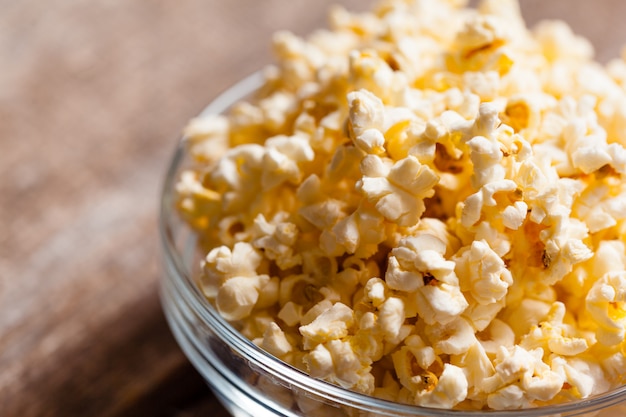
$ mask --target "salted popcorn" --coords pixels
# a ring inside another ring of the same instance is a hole
[[[462,1],[382,0],[373,11],[357,14],[336,6],[330,13],[331,28],[304,38],[282,31],[272,39],[277,62],[264,71],[265,81],[256,96],[235,105],[226,115],[203,115],[189,122],[185,142],[192,161],[178,177],[176,203],[182,218],[195,230],[203,257],[197,285],[220,313],[261,349],[316,378],[383,399],[422,406],[452,409],[519,409],[582,400],[624,384],[626,366],[626,55],[604,67],[593,61],[592,45],[561,21],[547,21],[528,29],[514,0],[484,0],[474,9]],[[317,401],[280,391],[286,402],[308,415],[328,413]],[[259,389],[272,389],[266,381],[258,381]]]

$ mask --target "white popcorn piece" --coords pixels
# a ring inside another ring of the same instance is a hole
[[[434,192],[433,188],[438,181],[438,177],[427,165],[423,165],[414,157],[410,156],[395,163],[390,168],[386,167],[381,159],[373,155],[367,155],[362,164],[363,178],[357,183],[357,187],[385,218],[396,223],[401,226],[410,226],[416,224],[425,210],[424,199],[432,196]]]
[[[384,150],[385,139],[382,131],[384,120],[384,106],[381,100],[377,96],[366,90],[360,90],[348,94],[348,99],[350,111],[350,126],[354,135],[353,141],[357,147],[367,153],[382,154]]]
[[[395,371],[400,381],[404,387],[409,388],[414,391],[418,385],[427,383],[421,379],[416,379],[415,377],[423,378],[424,376],[431,377],[436,376],[430,369],[438,370],[444,365],[441,360],[435,353],[434,349],[426,344],[418,335],[411,335],[405,339],[404,346],[392,353],[392,358]],[[431,379],[430,383],[436,383],[436,379]],[[422,375],[415,375],[419,371]],[[417,365],[421,370],[416,369]]]
[[[457,319],[460,314],[464,312],[468,305],[467,301],[459,289],[458,285],[452,285],[442,282],[435,285],[424,285],[408,296],[408,301],[426,323],[434,325],[439,324],[445,325]]]
[[[607,346],[616,345],[623,342],[626,332],[626,315],[625,311],[626,293],[626,271],[620,271],[616,272],[608,272],[595,282],[586,297],[585,304],[588,312],[598,327],[597,332],[598,341],[602,344]]]
[[[242,191],[245,181],[252,178],[262,171],[263,167],[263,159],[265,154],[265,150],[262,146],[255,144],[244,144],[239,146],[232,148],[218,160],[215,169],[211,174],[211,179],[216,185],[217,189],[233,190]]]
[[[302,326],[298,329],[304,338],[304,348],[306,349],[330,340],[340,339],[348,335],[348,331],[354,324],[354,315],[352,309],[341,303],[336,303],[329,309],[325,311],[315,318],[311,323]]]
[[[479,50],[494,44],[495,42],[504,40],[505,36],[503,28],[494,16],[481,16],[479,15],[466,21],[464,26],[457,36],[456,41],[458,45],[466,54],[471,51]]]
[[[260,264],[262,259],[260,255],[250,244],[243,242],[238,242],[233,246],[232,250],[225,246],[216,247],[209,252],[202,263],[203,274],[202,278],[203,290],[208,297],[212,297],[216,296],[218,288],[229,279],[235,277],[254,277],[257,275],[256,271]]]
[[[340,385],[347,388],[361,384],[368,387],[362,391],[369,392],[373,391],[373,377],[367,373],[369,367],[363,365],[351,347],[349,341],[335,340],[331,340],[322,344],[316,346],[309,354],[304,357],[304,361],[306,364],[312,377],[327,379]]]
[[[498,181],[490,182],[481,187],[479,191],[471,195],[464,201],[461,218],[461,223],[468,228],[475,224],[479,221],[484,206],[492,207],[497,205],[497,201],[494,197],[496,193],[507,192],[513,192],[518,188],[516,183],[507,179],[503,179]]]
[[[592,260],[592,268],[591,272],[597,277],[601,277],[610,272],[617,273],[626,269],[626,243],[620,240],[605,240],[600,242],[595,252],[594,257]]]
[[[481,221],[471,228],[475,234],[474,237],[474,241],[482,241],[486,242],[491,250],[498,256],[503,257],[510,253],[513,237],[500,227],[497,223],[493,224],[488,221]],[[504,216],[502,216],[502,223],[504,226]],[[507,206],[508,209],[513,206]],[[502,213],[506,212],[506,208]]]
[[[221,197],[219,193],[213,190],[204,187],[197,173],[186,170],[181,173],[180,178],[176,186],[176,191],[178,202],[178,206],[182,216],[186,218],[192,226],[199,227],[203,227],[212,220],[213,216],[220,211],[221,205]]]
[[[311,323],[320,315],[324,312],[328,310],[333,307],[333,302],[327,299],[324,299],[319,302],[313,306],[302,316],[301,321],[301,325],[307,325]]]
[[[353,50],[349,55],[350,70],[349,73],[349,80],[354,90],[367,90],[379,97],[386,103],[394,100],[394,97],[402,87],[406,86],[406,79],[402,73],[393,71],[384,59],[383,61],[375,49],[367,49]]]
[[[185,144],[193,158],[204,163],[211,164],[223,155],[227,151],[229,143],[228,144],[229,124],[228,119],[222,115],[208,114],[191,119],[183,132]]]
[[[513,205],[509,205],[503,210],[502,217],[502,221],[504,226],[512,230],[517,230],[522,224],[526,218],[528,210],[528,206],[525,202],[521,201],[516,201]]]
[[[456,319],[443,325],[426,325],[425,332],[437,353],[452,354],[456,355],[465,353],[472,346],[477,342],[475,335],[475,331],[468,321],[461,317],[457,317]]]
[[[396,340],[400,334],[405,318],[404,309],[404,304],[401,299],[394,297],[388,297],[380,307],[379,312],[379,325],[383,332],[385,339],[392,341]]]
[[[465,372],[465,376],[468,382],[468,397],[476,397],[481,394],[480,387],[484,379],[488,378],[494,375],[495,371],[493,364],[486,351],[483,347],[481,343],[474,343],[466,352],[458,357],[455,357],[453,364],[457,366]]]
[[[270,189],[286,181],[295,184],[299,184],[302,179],[302,175],[300,164],[306,162],[311,162],[314,158],[314,153],[306,137],[301,137],[296,135],[291,137],[283,136],[278,136],[268,139],[265,143],[266,148],[262,163],[263,168],[261,179],[261,184],[264,189]]]
[[[312,301],[311,298],[310,293],[319,290],[314,279],[304,274],[292,274],[281,279],[279,287],[278,301],[280,306],[284,306],[289,302],[294,302],[301,304],[308,301]]]
[[[388,260],[388,268],[385,275],[385,280],[390,289],[412,292],[426,285],[425,281],[431,282],[431,279],[452,285],[458,284],[458,280],[454,274],[454,263],[445,259],[446,246],[445,242],[426,231],[415,236],[408,236],[400,240],[395,248],[391,251],[391,255]]]
[[[325,379],[330,377],[334,371],[334,367],[333,358],[330,351],[326,348],[324,344],[319,344],[308,353],[304,360],[307,365],[310,375],[315,378]]]
[[[446,324],[453,320],[467,308],[468,304],[460,290],[458,280],[454,272],[455,263],[442,257],[446,250],[445,243],[433,235],[426,233],[421,235],[407,237],[401,240],[389,258],[389,268],[386,273],[385,279],[390,288],[407,292],[405,300],[407,310],[413,310],[429,324],[441,323]]]
[[[365,258],[369,257],[378,250],[378,245],[386,239],[386,232],[383,222],[383,218],[378,211],[371,207],[361,205],[354,212],[340,220],[331,229],[325,229],[320,237],[320,245],[324,252],[330,255],[338,256],[346,253]]]
[[[529,297],[525,297],[520,301],[518,305],[508,311],[510,318],[507,322],[515,335],[526,335],[533,325],[537,325],[547,317],[551,308],[552,304],[555,300],[551,299],[548,301]]]
[[[280,58],[281,82],[290,86],[296,86],[312,80],[315,72],[318,68],[323,66],[324,60],[324,55],[313,45],[296,36],[292,33],[285,31],[281,31],[274,34],[273,39],[273,49],[275,54]]]
[[[456,260],[457,264],[456,270],[459,277],[460,287],[462,291],[468,291],[476,302],[482,305],[492,304],[502,299],[507,294],[507,290],[513,283],[511,273],[506,267],[503,260],[492,250],[486,242],[477,240],[472,243],[470,248],[463,252],[463,255]]]
[[[516,345],[513,349],[500,348],[496,359],[495,374],[491,377],[486,378],[483,382],[483,390],[490,393],[487,400],[490,407],[498,407],[502,409],[510,409],[526,407],[534,401],[548,401],[559,393],[563,385],[564,380],[558,372],[554,372],[550,367],[542,361],[543,350],[539,348],[528,351]]]
[[[261,347],[271,354],[280,358],[292,351],[293,347],[286,337],[281,328],[275,323],[271,323],[268,327],[263,336]]]
[[[540,42],[544,56],[549,60],[568,59],[589,59],[593,53],[593,48],[589,41],[574,34],[571,29],[565,22],[556,20],[550,20],[540,23],[534,30],[535,38]]]
[[[425,284],[423,282],[424,275],[418,271],[403,270],[397,257],[395,256],[390,256],[388,262],[388,268],[385,274],[386,283],[393,289],[411,292],[416,290]]]
[[[216,306],[220,314],[228,320],[234,321],[242,319],[250,315],[258,300],[262,287],[269,282],[269,276],[265,275],[257,275],[259,276],[245,277],[238,276],[230,278],[220,286],[216,296]]]
[[[264,309],[269,308],[273,306],[278,302],[280,294],[280,279],[277,277],[270,277],[267,281],[262,284],[259,290],[259,295],[257,301],[255,305],[255,309]]]
[[[516,335],[511,327],[506,323],[500,319],[494,318],[485,329],[483,329],[484,334],[480,337],[477,338],[485,352],[489,354],[495,355],[501,347],[512,348],[515,344]]]
[[[624,356],[621,352],[614,352],[600,362],[601,370],[604,370],[605,374],[597,373],[598,377],[594,378],[596,385],[600,385],[595,391],[599,393],[604,392],[608,389],[610,389],[611,381],[619,380],[623,383],[626,367],[626,360]]]
[[[288,301],[280,310],[276,316],[281,320],[288,326],[295,326],[300,324],[303,314],[302,310],[302,306],[291,301]]]
[[[439,383],[439,379],[443,370],[444,366],[453,366],[452,374],[457,368],[452,365],[447,364],[443,365],[440,359],[432,353],[432,348],[425,346],[422,347],[418,346],[407,345],[392,354],[394,368],[402,387],[398,393],[398,399],[407,398],[403,402],[414,403],[421,400],[425,402],[431,400],[427,395],[436,389]],[[446,400],[445,394],[439,391],[431,401]],[[464,377],[457,380],[457,387],[463,384]],[[425,355],[428,359],[424,360]],[[430,370],[432,368],[436,373]],[[422,344],[424,343],[419,339]]]
[[[623,189],[622,185],[615,187],[601,183],[591,187],[587,187],[581,194],[575,205],[573,206],[573,210],[580,219],[584,221],[590,233],[596,233],[602,230],[606,230],[617,225],[618,221],[623,219],[626,208],[626,194]]]
[[[184,134],[185,140],[193,142],[227,134],[229,129],[229,123],[227,118],[224,115],[208,114],[191,119],[188,123],[184,130]]]
[[[294,94],[283,91],[278,91],[259,101],[259,107],[262,112],[262,115],[265,127],[272,131],[279,131],[283,129],[290,118],[297,109],[298,104]]]
[[[432,390],[418,391],[415,398],[415,403],[422,406],[449,409],[461,402],[467,397],[468,383],[462,369],[450,364],[445,364],[441,375],[439,376],[437,384]]]
[[[367,299],[371,302],[374,307],[380,307],[384,302],[387,298],[387,286],[386,282],[379,278],[370,278],[367,282],[364,288],[364,294]]]
[[[478,72],[468,71],[463,74],[463,82],[470,91],[480,97],[481,101],[491,101],[497,97],[500,86],[500,79],[499,74],[495,71]]]
[[[489,394],[487,398],[487,404],[491,409],[501,410],[527,408],[530,407],[530,403],[526,399],[522,388],[516,385],[508,385],[499,389],[495,392]]]
[[[283,212],[278,214],[269,223],[261,213],[254,219],[253,232],[252,230],[253,239],[252,243],[256,249],[262,250],[264,254],[268,259],[276,261],[277,266],[284,270],[300,264],[303,260],[299,254],[294,254],[293,247],[298,237],[298,231],[297,226],[293,223],[286,221],[287,214]]]
[[[487,184],[502,180],[504,177],[504,167],[499,163],[502,159],[503,155],[498,142],[482,136],[475,136],[467,142],[470,150],[470,157],[474,166],[474,173],[472,179],[472,184],[475,188],[479,188]]]
[[[502,309],[506,306],[506,302],[505,298],[490,304],[481,304],[468,295],[466,299],[468,302],[468,306],[462,314],[462,317],[466,319],[476,331],[483,331],[495,320]]]
[[[527,349],[533,349],[538,347],[562,356],[576,356],[586,351],[589,347],[588,341],[583,337],[578,336],[571,326],[563,323],[565,312],[565,307],[563,303],[559,302],[554,302],[546,319],[535,326],[524,336],[520,342],[521,346]]]
[[[383,357],[385,349],[382,330],[376,313],[369,311],[362,315],[358,321],[358,329],[353,336],[350,337],[350,343],[355,353],[360,357],[363,362],[369,363],[378,361]]]
[[[409,153],[417,157],[420,161],[429,162],[434,160],[435,156],[436,144],[442,145],[450,156],[455,159],[462,156],[461,143],[466,141],[471,136],[474,123],[473,120],[467,120],[459,113],[454,110],[443,111],[438,117],[428,119],[424,130],[420,136],[418,142],[411,148]],[[464,102],[472,100],[461,100]]]
[[[551,366],[553,370],[561,375],[567,387],[567,395],[573,399],[587,398],[590,396],[606,391],[608,386],[604,372],[599,364],[590,363],[590,361],[582,359],[563,358],[558,356],[551,359]]]

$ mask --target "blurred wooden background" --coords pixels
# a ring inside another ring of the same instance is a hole
[[[0,416],[175,416],[226,415],[177,347],[162,316],[158,298],[159,256],[156,222],[159,189],[167,163],[182,126],[218,93],[271,60],[268,38],[276,29],[290,29],[302,35],[325,23],[326,9],[334,1],[278,0],[0,0]],[[617,54],[626,29],[619,21],[626,4],[617,0],[602,2],[521,0],[529,16],[545,12],[552,17],[569,13],[576,22],[598,21],[586,34],[602,44],[601,59]],[[373,1],[346,0],[339,2],[354,10],[363,10]]]

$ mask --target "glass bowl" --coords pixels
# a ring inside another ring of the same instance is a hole
[[[174,188],[180,171],[189,161],[183,145],[179,143],[168,170],[161,201],[160,231],[164,272],[161,287],[162,305],[173,334],[187,356],[221,402],[235,416],[305,416],[309,417],[365,416],[445,416],[468,417],[472,416],[509,417],[566,416],[611,417],[626,416],[626,386],[593,398],[561,405],[510,411],[460,411],[419,407],[386,401],[350,391],[323,381],[314,379],[267,353],[239,334],[237,330],[224,320],[203,295],[193,279],[194,273],[199,267],[200,254],[196,251],[196,239],[191,229],[179,219],[174,207]],[[261,85],[261,74],[254,74],[235,85],[217,98],[205,109],[204,113],[222,113],[231,105],[250,94]]]

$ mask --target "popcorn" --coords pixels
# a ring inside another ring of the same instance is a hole
[[[507,192],[511,192],[517,190],[517,185],[513,181],[504,179],[503,180],[491,182],[484,186],[477,192],[468,197],[464,202],[462,208],[461,222],[467,229],[479,221],[484,207],[496,206],[497,202],[494,197],[496,193]]]
[[[451,362],[465,373],[465,378],[468,383],[467,394],[467,398],[476,401],[485,401],[485,393],[479,388],[484,380],[492,376],[495,372],[493,364],[486,351],[480,343],[474,343],[465,353],[454,357]]]
[[[280,358],[292,351],[293,347],[286,337],[284,333],[276,323],[271,323],[263,336],[261,347],[271,354]]]
[[[461,317],[459,317],[443,325],[426,325],[424,332],[437,353],[450,354],[456,355],[465,353],[476,341],[474,330],[468,321]]]
[[[299,164],[300,163],[313,161],[314,154],[309,144],[307,138],[303,138],[298,136],[291,137],[281,136],[277,136],[268,139],[265,143],[266,149],[262,163],[263,167],[261,180],[261,184],[264,189],[270,189],[285,181],[298,184],[302,181],[302,175]]]
[[[490,407],[501,409],[512,409],[526,407],[535,400],[545,401],[554,397],[561,389],[564,381],[560,374],[551,370],[549,366],[542,361],[543,352],[541,348],[528,351],[516,345],[511,350],[503,347],[498,350],[494,375],[485,379],[483,383],[483,389],[490,393],[487,400]]]
[[[362,164],[363,178],[357,182],[356,186],[386,219],[396,223],[400,226],[408,226],[416,223],[425,210],[424,199],[430,197],[434,194],[433,188],[438,179],[435,173],[427,165],[423,165],[414,157],[410,156],[399,161],[391,166],[377,156],[372,155],[364,158]]]
[[[280,310],[276,316],[281,320],[288,326],[295,326],[302,322],[301,321],[303,314],[302,310],[304,310],[302,306],[291,301],[288,301]]]
[[[283,269],[287,269],[299,264],[302,262],[301,255],[293,253],[293,247],[296,241],[298,235],[298,231],[296,225],[285,220],[288,216],[283,212],[278,214],[272,219],[272,223],[267,222],[264,216],[260,214],[254,219],[253,236],[253,245],[258,249],[262,250],[267,258],[275,261],[279,268]]]
[[[227,280],[220,287],[217,293],[216,300],[216,306],[221,315],[227,319],[232,321],[241,319],[247,317],[252,311],[259,298],[259,294],[263,286],[268,283],[269,277],[266,275],[251,277],[234,277]]]
[[[256,271],[260,264],[262,259],[259,253],[249,244],[245,242],[239,242],[234,245],[233,249],[223,246],[217,247],[211,250],[207,255],[202,264],[203,272],[203,289],[206,295],[210,297],[214,296],[221,285],[227,280],[234,277],[256,277]]]
[[[309,346],[313,346],[330,340],[339,339],[346,336],[350,328],[354,323],[353,311],[348,307],[342,303],[338,303],[321,314],[311,323],[300,327],[299,331],[303,336],[305,349]]]
[[[372,382],[373,377],[367,373],[361,374],[364,370],[359,359],[355,354],[349,343],[339,340],[331,340],[323,344],[317,345],[304,359],[312,376],[328,379],[336,383],[341,386],[350,387],[362,385],[362,391],[370,391],[373,389]]]
[[[373,11],[356,14],[336,6],[330,13],[331,28],[304,38],[282,31],[272,38],[277,62],[263,71],[265,81],[257,96],[234,105],[226,115],[203,115],[189,122],[184,143],[193,161],[181,172],[176,188],[176,208],[198,236],[198,248],[204,256],[196,283],[220,314],[262,349],[310,375],[353,390],[389,400],[430,407],[468,409],[519,409],[588,398],[624,384],[626,361],[626,66],[621,58],[604,67],[592,60],[593,47],[561,21],[547,21],[527,30],[516,0],[481,0],[474,10],[461,0],[433,1],[383,0]],[[340,412],[296,393],[283,401],[310,416]]]
[[[365,206],[360,206],[353,213],[337,222],[332,228],[324,230],[320,238],[320,245],[325,252],[332,255],[340,255],[344,253],[353,254],[365,258],[374,253],[380,243],[386,239],[382,216],[372,208]]]
[[[522,339],[520,345],[528,349],[540,347],[555,354],[565,356],[576,356],[586,351],[589,346],[587,339],[576,334],[575,330],[569,325],[563,323],[565,312],[565,307],[563,303],[555,302],[552,307],[545,320],[534,326],[531,329]]]
[[[456,271],[464,271],[459,276],[461,290],[468,291],[472,298],[482,305],[494,303],[506,296],[508,287],[513,284],[513,279],[510,272],[506,267],[503,260],[490,248],[486,242],[477,240],[473,242],[469,249],[468,247],[457,260]]]
[[[380,306],[378,319],[379,321],[379,325],[383,331],[385,339],[392,341],[396,340],[400,334],[405,317],[403,301],[398,298],[390,297]]]
[[[464,400],[467,395],[468,384],[462,369],[450,364],[445,364],[441,375],[438,379],[436,386],[431,390],[424,390],[416,392],[415,403],[427,407],[445,408],[450,409]]]
[[[221,115],[210,114],[205,116],[200,116],[191,120],[188,124],[183,132],[187,148],[194,159],[207,163],[212,163],[227,151],[229,143],[225,140],[228,134],[229,128],[229,124],[227,118]]]
[[[444,242],[429,234],[403,238],[399,243],[397,247],[393,249],[389,258],[389,268],[386,273],[385,278],[390,288],[407,292],[407,302],[427,324],[447,324],[465,310],[468,305],[466,300],[460,290],[458,279],[454,272],[454,262],[445,260],[443,256],[445,249]]]
[[[443,258],[447,247],[445,242],[429,233],[425,233],[403,238],[391,252],[389,259],[389,268],[386,273],[385,280],[389,287],[396,290],[411,292],[435,280],[446,282],[450,284],[456,283],[458,279],[454,276],[454,263]]]
[[[592,395],[598,394],[606,391],[608,387],[605,376],[600,364],[595,364],[587,360],[556,357],[551,360],[551,366],[554,371],[560,374],[569,388],[565,394],[572,399],[586,398]]]
[[[350,111],[349,124],[354,136],[353,140],[356,146],[367,153],[383,154],[385,139],[381,130],[384,122],[384,106],[382,102],[378,97],[366,90],[360,90],[348,94],[348,99]]]
[[[597,335],[599,343],[606,345],[615,345],[623,342],[626,332],[626,315],[624,311],[624,304],[626,301],[626,271],[607,272],[597,281],[593,285],[586,297],[586,306],[589,314],[597,326]]]

